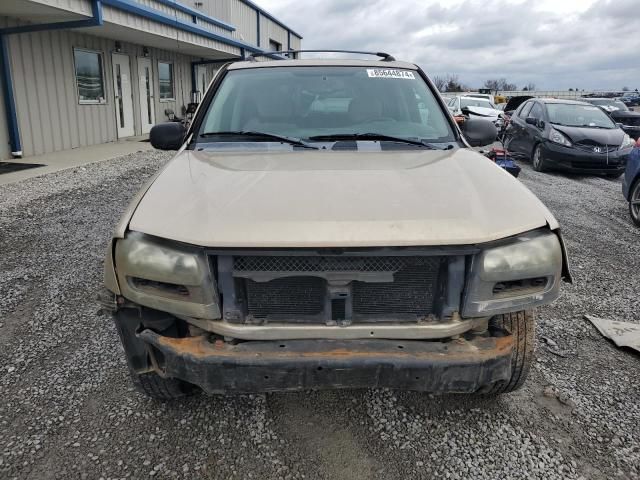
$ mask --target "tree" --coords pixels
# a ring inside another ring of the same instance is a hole
[[[446,74],[445,92],[460,92],[464,90],[464,85],[460,84],[459,78],[457,74]]]
[[[622,91],[626,92],[630,90],[629,87],[625,86],[622,88]]]
[[[445,91],[445,87],[447,84],[447,79],[443,76],[437,75],[432,78],[434,84],[438,90],[438,91],[443,92]]]
[[[484,84],[484,88],[489,89],[495,92],[500,91],[514,91],[518,88],[515,84],[509,83],[504,77],[499,79],[492,79],[486,80]]]
[[[569,88],[568,92],[569,91],[573,91],[573,88]]]
[[[528,82],[523,88],[522,90],[525,91],[533,91],[536,89],[536,85],[532,82]]]

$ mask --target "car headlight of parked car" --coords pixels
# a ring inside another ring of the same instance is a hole
[[[525,309],[548,303],[558,297],[562,271],[562,250],[559,238],[555,233],[535,231],[517,237],[509,243],[486,249],[474,257],[466,289],[462,313],[464,317],[488,316],[513,311],[520,308]]]
[[[564,146],[571,147],[572,145],[568,138],[563,134],[557,130],[552,128],[550,132],[549,139],[553,142]]]
[[[635,144],[634,140],[627,134],[625,134],[622,141],[620,148],[621,149],[630,148],[634,146]]]
[[[215,285],[207,257],[203,249],[188,246],[157,239],[137,232],[129,232],[125,238],[117,240],[115,248],[115,265],[119,286],[124,297],[141,305],[175,314],[211,319],[220,318],[220,310]]]

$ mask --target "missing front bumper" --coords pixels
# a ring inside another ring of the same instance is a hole
[[[219,341],[213,344],[204,336],[181,338],[165,337],[147,328],[137,334],[137,339],[147,345],[150,354],[161,359],[153,362],[158,373],[164,376],[177,378],[199,386],[208,393],[244,393],[314,389],[361,388],[390,388],[443,393],[447,392],[470,393],[479,391],[493,383],[509,379],[513,341],[512,336],[484,337],[477,336],[471,340],[460,339],[448,342],[381,340],[306,340],[246,342],[232,345]]]

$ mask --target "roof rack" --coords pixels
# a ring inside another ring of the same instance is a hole
[[[293,53],[347,53],[367,55],[382,57],[382,61],[395,61],[396,59],[388,53],[380,52],[354,51],[352,50],[284,50],[280,51],[269,51],[252,53],[249,57],[249,61],[255,61],[256,58],[262,56],[268,56],[276,54],[287,55]]]

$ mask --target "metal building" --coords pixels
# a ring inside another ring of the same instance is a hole
[[[232,59],[239,59],[251,53],[300,48],[302,37],[250,0],[0,0],[0,159],[35,155],[107,142],[147,133],[153,124],[168,120],[165,112],[171,110],[182,117],[184,107],[199,96],[221,64]]]

